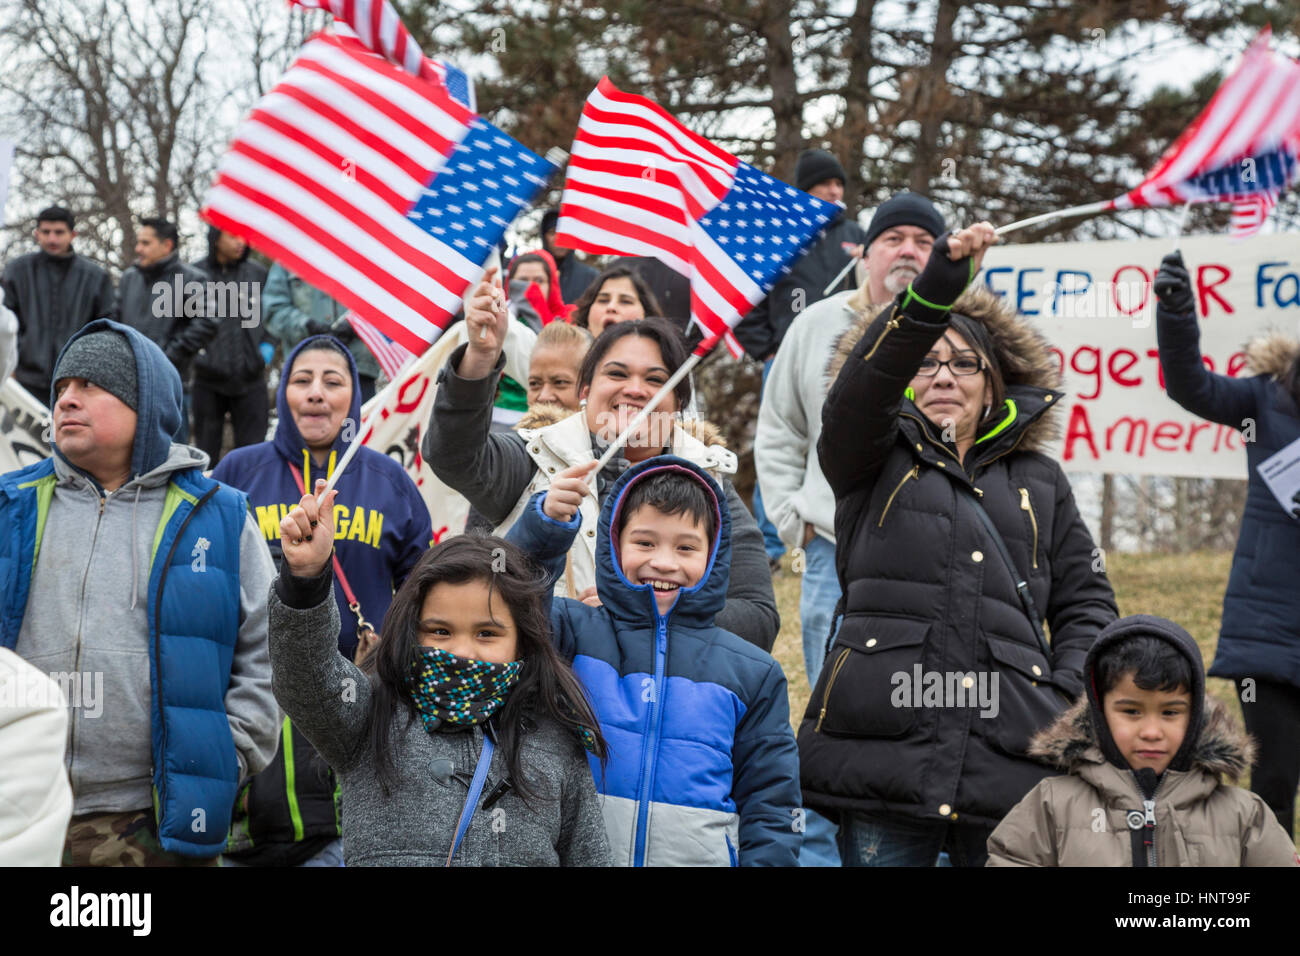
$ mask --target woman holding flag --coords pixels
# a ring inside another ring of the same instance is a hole
[[[585,403],[581,411],[543,427],[506,434],[490,433],[492,401],[504,362],[502,350],[509,319],[502,291],[491,268],[475,291],[466,312],[467,342],[454,352],[440,375],[438,392],[420,450],[440,479],[463,494],[503,534],[533,495],[549,487],[551,478],[573,465],[595,460],[688,357],[680,334],[664,320],[654,318],[615,323],[606,329],[587,352],[579,378],[579,396]],[[733,562],[726,604],[716,624],[769,651],[780,626],[762,539],[753,518],[725,476],[735,472],[736,457],[718,442],[716,429],[706,423],[680,421],[678,414],[690,402],[690,381],[684,378],[597,479],[597,492],[582,503],[583,525],[556,593],[587,600],[598,600],[595,590],[596,523],[605,492],[628,465],[668,452],[693,461],[709,471],[725,489],[733,521]]]
[[[992,828],[1050,769],[1027,755],[1031,734],[1052,721],[1081,692],[1083,658],[1101,629],[1117,616],[1114,598],[1061,467],[1040,450],[1055,432],[1052,413],[1062,397],[1056,363],[1046,341],[987,290],[965,291],[994,237],[991,225],[984,223],[939,238],[922,273],[879,316],[864,316],[838,342],[817,452],[836,499],[835,528],[843,620],[814,689],[798,735],[804,804],[840,822],[841,856],[846,866],[933,865],[943,849],[955,865],[982,866]]]
[[[361,401],[355,360],[338,339],[325,335],[305,338],[286,359],[277,398],[278,424],[274,440],[231,451],[212,475],[245,493],[278,566],[280,562],[280,522],[317,478],[328,478],[357,435]],[[338,637],[338,652],[348,659],[361,661],[374,645],[395,592],[431,544],[431,517],[414,483],[394,459],[363,446],[339,479],[334,514],[334,594],[342,625]],[[284,719],[280,749],[271,765],[247,784],[237,799],[227,861],[245,865],[338,865],[342,855],[335,776],[300,731]]]

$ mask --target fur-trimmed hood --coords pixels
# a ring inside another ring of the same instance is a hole
[[[1254,374],[1267,374],[1276,379],[1281,378],[1300,357],[1300,341],[1283,333],[1274,331],[1251,340],[1245,347],[1247,369]]]
[[[1223,775],[1233,781],[1239,779],[1253,761],[1255,749],[1252,739],[1240,728],[1228,709],[1223,703],[1207,694],[1204,701],[1204,727],[1192,752],[1191,766],[1213,775]],[[1085,763],[1104,763],[1094,726],[1088,699],[1084,695],[1052,724],[1033,738],[1029,750],[1030,755],[1046,759],[1059,768],[1068,772]]]
[[[1058,391],[1062,387],[1058,363],[1045,336],[1033,325],[1016,315],[1004,299],[981,286],[973,286],[966,291],[954,306],[952,311],[982,324],[989,332],[1008,393],[1016,386]],[[892,306],[857,308],[857,317],[853,324],[837,341],[827,368],[828,382],[833,383],[854,347],[881,310]],[[1060,412],[1056,406],[1044,413],[1028,426],[1020,448],[1027,451],[1039,450],[1061,434]],[[861,303],[855,298],[851,303],[857,307]]]
[[[537,429],[554,424],[576,413],[561,405],[553,403],[539,403],[530,406],[522,419],[514,426],[515,430],[526,429]],[[685,419],[678,422],[684,431],[706,446],[717,446],[726,447],[726,441],[717,425],[702,419]]]

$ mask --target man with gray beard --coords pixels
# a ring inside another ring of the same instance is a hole
[[[795,317],[772,364],[759,414],[755,444],[756,473],[769,518],[777,528],[783,544],[795,552],[794,569],[801,573],[801,623],[805,665],[810,687],[815,685],[831,635],[832,619],[841,594],[835,566],[834,495],[821,470],[816,449],[822,426],[822,405],[830,383],[826,374],[835,342],[859,316],[883,309],[926,266],[934,240],[945,231],[944,221],[927,197],[902,191],[879,206],[867,231],[865,260],[857,268],[866,278],[857,290],[839,293],[815,303]],[[800,861],[805,866],[840,865],[833,824],[809,810]]]

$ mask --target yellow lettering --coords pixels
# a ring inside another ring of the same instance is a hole
[[[383,515],[381,512],[371,511],[371,513],[366,543],[377,549],[380,548],[380,539],[382,531]]]
[[[268,541],[275,540],[280,537],[280,512],[276,505],[256,506],[255,511],[260,531]]]
[[[354,515],[350,530],[347,536],[347,540],[354,540],[365,541],[366,521],[366,509],[358,507]]]
[[[349,521],[349,510],[346,505],[336,504],[334,510],[335,540],[344,540],[347,536]]]

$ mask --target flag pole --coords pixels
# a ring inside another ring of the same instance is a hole
[[[633,432],[644,422],[663,400],[685,376],[689,374],[722,338],[722,333],[716,333],[709,338],[702,341],[684,363],[676,370],[659,390],[639,412],[612,444],[608,447],[597,462],[597,467],[591,471],[588,481],[594,482],[596,476],[625,444]]]
[[[1087,216],[1106,211],[1112,207],[1109,201],[1102,201],[1055,211],[1031,217],[996,228],[994,233],[999,236],[1030,226],[1058,219]]]
[[[1189,198],[1184,205],[1178,220],[1174,240],[1174,246],[1172,252],[1178,252],[1180,249],[1182,236],[1188,219],[1189,213],[1193,200]]]
[[[363,443],[362,440],[379,416],[388,399],[418,360],[420,356],[412,356],[376,397],[372,412],[363,421],[354,438],[334,469],[321,496],[322,497],[334,488],[347,465],[352,460]]]

